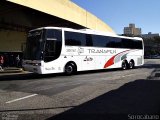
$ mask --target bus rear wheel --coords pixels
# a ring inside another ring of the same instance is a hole
[[[134,62],[132,59],[129,63],[129,68],[132,69],[135,67]]]
[[[122,69],[125,70],[128,68],[128,64],[127,61],[123,61],[122,64]]]
[[[76,72],[76,68],[74,64],[72,63],[68,63],[67,65],[66,63],[65,70],[65,74],[67,75],[71,75],[75,73]]]

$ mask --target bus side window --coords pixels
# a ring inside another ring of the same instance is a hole
[[[90,34],[86,34],[86,46],[93,46],[92,37]]]

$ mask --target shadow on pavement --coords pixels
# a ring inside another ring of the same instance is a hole
[[[43,78],[50,78],[60,76],[68,77],[63,73],[57,73],[51,74],[47,74],[41,75],[43,74],[29,73],[26,74],[25,72],[24,74],[22,73],[18,74],[20,73],[15,74],[10,73],[6,74],[0,74],[0,81],[5,81],[20,80],[25,80],[40,79],[38,80],[42,79],[43,81]],[[111,72],[122,71],[121,68],[117,68],[113,69],[108,69],[98,70],[84,71],[78,72],[74,75],[76,76],[77,75],[93,74],[98,73],[103,73],[107,72],[107,73]],[[160,65],[158,64],[148,64],[146,65],[145,65],[138,67],[135,68],[145,68],[149,69],[156,68],[160,68]],[[74,76],[73,74],[72,76]]]
[[[146,114],[151,115],[156,115],[160,113],[160,81],[152,80],[136,80],[136,81],[124,84],[123,86],[115,90],[113,90],[100,96],[85,103],[58,115],[52,117],[47,120],[53,120],[51,119],[58,120],[122,120],[129,119],[129,115],[137,115],[141,114],[146,115]]]
[[[69,76],[64,73],[58,73],[48,74],[44,74],[28,73],[21,74],[23,73],[20,74],[6,74],[0,75],[0,81],[5,81],[20,80],[25,80],[40,79],[38,80],[42,79],[43,81],[43,78],[51,78],[60,76],[64,77],[62,76],[67,77],[71,77]],[[78,72],[74,75],[70,75],[72,76],[81,75],[90,74],[101,73],[108,72],[121,71],[121,69],[117,68],[115,69],[110,69],[98,70],[86,71],[82,71]]]
[[[10,73],[12,74],[6,74],[0,75],[0,81],[5,81],[20,80],[24,80],[39,79],[39,80],[42,79],[43,81],[43,78],[50,78],[59,76],[63,76],[67,77],[64,73],[60,73],[48,74],[44,75],[46,74],[43,75],[39,74],[29,73],[25,74],[27,73],[21,74],[14,74]],[[110,69],[96,70],[88,71],[76,72],[78,73],[74,75],[89,74],[101,73],[106,72],[110,72],[123,71],[119,68],[114,68],[116,69]],[[144,68],[151,69],[156,68],[154,69],[159,68],[160,68],[160,65],[158,64],[144,64],[143,66],[137,67],[135,68]],[[73,74],[72,76],[74,76]]]
[[[28,74],[25,73],[23,74],[16,74],[2,75],[0,77],[0,81],[7,81],[20,80],[24,80],[39,79],[39,80],[42,79],[43,81],[43,78],[55,77],[61,75],[59,74],[54,74],[44,75],[32,73],[26,73]]]

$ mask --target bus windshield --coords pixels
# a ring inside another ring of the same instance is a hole
[[[24,54],[24,59],[29,60],[44,60],[45,62],[49,62],[54,60],[58,58],[60,55],[61,50],[62,46],[62,32],[61,30],[49,29],[44,29],[42,30],[37,30],[29,32],[28,37],[27,35],[27,39],[26,48]]]
[[[30,32],[29,31],[27,38],[26,48],[24,54],[24,58],[30,60],[41,60],[43,57],[43,51],[42,53],[44,46],[43,48],[44,39],[42,37],[42,32],[43,34],[42,30],[38,30]]]

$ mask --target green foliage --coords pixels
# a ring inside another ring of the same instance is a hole
[[[160,37],[153,37],[155,38],[151,38],[147,39],[143,38],[144,42],[144,46],[145,54],[146,56],[155,55],[160,55]]]

